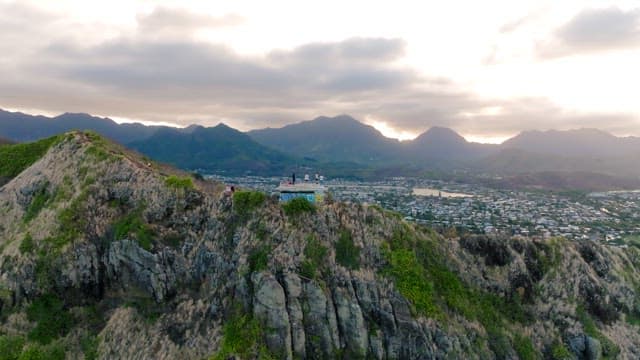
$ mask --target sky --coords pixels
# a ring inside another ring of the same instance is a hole
[[[496,1],[334,1],[184,0],[178,1],[90,0],[0,1],[0,108],[36,114],[55,115],[66,112],[83,112],[118,120],[185,126],[191,124],[214,125],[221,122],[241,130],[280,126],[321,116],[347,114],[373,126],[389,137],[411,139],[434,125],[452,128],[471,141],[499,142],[524,130],[599,128],[620,136],[640,136],[640,16],[640,1]]]

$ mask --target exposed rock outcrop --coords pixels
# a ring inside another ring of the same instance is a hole
[[[580,360],[605,357],[640,358],[640,338],[635,321],[639,315],[640,250],[608,247],[593,243],[573,243],[561,239],[541,240],[479,237],[447,240],[426,229],[405,222],[377,207],[342,203],[324,204],[313,212],[286,215],[278,202],[257,195],[255,204],[243,209],[215,183],[190,179],[178,187],[167,178],[188,176],[148,162],[91,134],[72,133],[53,146],[45,156],[0,189],[0,243],[0,298],[3,314],[2,333],[19,336],[38,346],[62,346],[71,355],[96,351],[99,358],[203,358],[211,356],[272,357],[284,359],[445,359],[537,358],[565,350]],[[33,313],[49,297],[61,300],[61,312],[69,313],[70,327],[56,330],[49,342],[40,341],[33,331],[46,323]],[[24,217],[36,194],[46,186],[48,197],[32,219]],[[359,251],[339,255],[338,241],[348,241]]]

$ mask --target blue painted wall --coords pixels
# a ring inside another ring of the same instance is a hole
[[[280,200],[281,202],[285,202],[298,197],[306,198],[309,202],[314,203],[322,201],[323,197],[323,195],[321,194],[307,193],[280,193]]]

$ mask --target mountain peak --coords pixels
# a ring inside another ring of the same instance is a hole
[[[333,117],[325,116],[319,116],[312,120],[310,121],[315,122],[349,122],[362,124],[362,123],[351,116],[346,114],[342,114]]]
[[[466,139],[453,130],[445,127],[433,126],[425,132],[420,135],[414,140],[416,143],[429,142],[447,143],[458,144],[462,144],[467,143]]]
[[[249,131],[249,135],[261,144],[275,148],[281,151],[318,160],[333,161],[345,161],[369,163],[373,161],[378,162],[388,160],[397,149],[399,142],[394,139],[387,138],[372,126],[363,123],[348,115],[343,114],[333,117],[321,116],[311,120],[289,125],[276,129],[265,129]]]
[[[536,153],[546,153],[559,154],[567,156],[612,156],[627,155],[636,152],[640,145],[636,138],[619,138],[603,130],[591,128],[581,128],[579,129],[538,131],[540,130],[525,131],[506,141],[502,145],[503,148],[516,148]]]

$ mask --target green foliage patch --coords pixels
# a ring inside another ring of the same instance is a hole
[[[100,343],[100,338],[97,336],[88,336],[90,337],[85,337],[81,339],[81,348],[84,355],[85,360],[98,360],[98,347]]]
[[[407,225],[396,230],[392,240],[382,249],[389,265],[383,272],[394,279],[399,290],[413,305],[416,313],[445,321],[448,312],[453,312],[461,315],[468,319],[479,321],[487,331],[489,346],[496,355],[508,353],[511,344],[504,331],[506,325],[511,322],[527,323],[531,321],[530,316],[521,305],[517,297],[504,298],[466,284],[453,272],[445,264],[446,255],[438,251],[436,242],[432,239],[418,237]]]
[[[284,213],[288,216],[297,216],[304,213],[313,213],[316,209],[314,205],[305,198],[300,197],[296,197],[283,204]]]
[[[192,178],[188,176],[183,177],[172,175],[165,178],[165,184],[166,186],[175,190],[187,190],[194,189],[194,186]]]
[[[51,199],[51,194],[48,192],[47,187],[48,184],[42,184],[38,189],[32,199],[24,214],[23,221],[26,223],[30,222],[31,220],[35,218]]]
[[[582,323],[585,334],[589,336],[598,340],[602,346],[603,359],[616,359],[620,351],[619,347],[607,337],[599,331],[594,320],[590,316],[585,309],[583,305],[578,305],[576,311],[576,315],[579,321]]]
[[[573,354],[567,348],[562,342],[558,341],[557,341],[552,344],[551,351],[551,356],[553,360],[571,360],[575,358]]]
[[[23,351],[17,359],[20,360],[65,360],[65,349],[63,345],[58,343],[54,343],[45,346],[38,344],[29,344]]]
[[[28,320],[36,322],[36,326],[28,335],[29,339],[45,345],[58,338],[67,334],[74,324],[74,319],[70,313],[64,308],[64,302],[52,294],[46,294],[33,301],[26,311]]]
[[[327,247],[323,246],[315,236],[311,235],[306,237],[307,243],[304,250],[305,260],[301,263],[300,274],[301,275],[307,278],[312,279],[316,278],[317,272],[325,264],[328,252]]]
[[[35,243],[30,233],[27,233],[21,242],[19,247],[19,251],[23,254],[31,253],[34,251],[35,247]]]
[[[71,202],[68,207],[64,209],[58,214],[59,232],[56,236],[50,238],[48,242],[58,249],[76,239],[84,230],[86,226],[85,206],[89,195],[88,189],[85,189],[82,193]]]
[[[336,244],[336,261],[341,265],[349,269],[359,269],[360,265],[360,248],[355,245],[353,241],[351,233],[348,230],[344,229],[340,231],[340,236],[338,241]]]
[[[142,218],[142,211],[138,209],[126,215],[117,221],[112,225],[114,236],[114,240],[121,240],[126,238],[131,235],[133,235],[135,239],[142,248],[148,251],[151,250],[153,233],[149,225],[145,224]]]
[[[63,139],[63,136],[55,136],[33,142],[27,143],[8,145],[0,147],[0,177],[13,178],[19,174],[38,160],[47,152],[49,148]]]
[[[243,314],[238,305],[232,312],[231,316],[226,320],[223,329],[223,337],[221,347],[217,354],[211,357],[210,360],[225,360],[235,356],[240,359],[260,359],[264,360],[275,359],[266,348],[263,340],[264,334],[264,330],[258,320],[249,314]]]
[[[86,154],[93,157],[98,161],[104,161],[112,158],[109,152],[103,147],[99,145],[93,144],[92,143],[85,151]]]
[[[0,360],[16,360],[20,355],[25,344],[25,339],[20,336],[2,335],[4,336],[0,336]]]
[[[249,269],[250,273],[262,271],[268,269],[268,264],[269,256],[272,250],[270,246],[265,245],[259,247],[251,252],[248,259],[249,265]]]
[[[520,360],[537,360],[542,358],[540,353],[535,349],[531,340],[527,337],[520,334],[515,334],[513,341],[513,346]]]
[[[233,198],[233,207],[236,212],[237,213],[242,216],[246,216],[248,214],[252,211],[259,207],[264,203],[266,199],[266,195],[264,193],[257,191],[243,191],[234,191]]]

